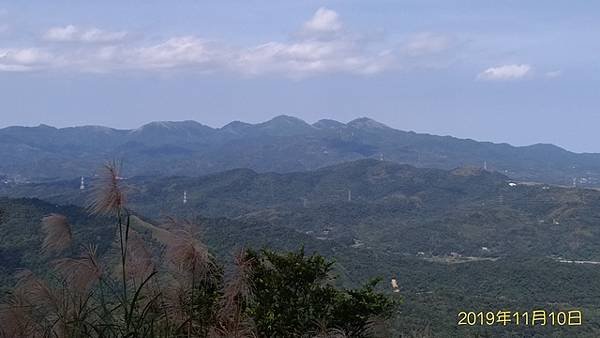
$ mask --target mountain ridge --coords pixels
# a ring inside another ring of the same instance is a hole
[[[467,137],[463,138],[450,135],[443,135],[399,129],[365,116],[352,119],[345,123],[334,119],[326,118],[320,119],[311,124],[300,118],[290,115],[282,114],[275,116],[267,121],[252,123],[236,120],[227,123],[220,127],[212,127],[202,123],[197,120],[188,119],[184,120],[156,120],[145,123],[135,128],[119,128],[96,124],[90,124],[60,127],[55,126],[42,123],[36,126],[11,125],[0,128],[0,133],[7,131],[17,130],[21,131],[28,130],[40,130],[42,129],[58,131],[67,131],[81,129],[101,131],[126,132],[130,132],[140,131],[146,128],[160,126],[165,127],[165,129],[173,129],[178,126],[194,125],[199,127],[203,127],[217,131],[221,131],[233,128],[241,128],[261,126],[279,121],[296,121],[308,126],[312,126],[318,129],[324,129],[336,127],[376,127],[385,128],[406,133],[425,136],[431,136],[498,145],[507,145],[517,148],[525,148],[537,146],[551,146],[577,154],[600,154],[592,152],[575,152],[554,144],[542,142],[525,145],[514,145],[508,142],[495,142],[483,140],[479,140]]]
[[[360,128],[374,128],[387,129],[400,132],[427,137],[450,138],[450,139],[494,145],[509,146],[515,148],[532,148],[551,147],[557,150],[561,150],[580,155],[587,154],[600,154],[593,152],[575,152],[554,144],[542,142],[525,145],[514,145],[508,142],[495,142],[470,138],[462,138],[449,135],[440,135],[423,132],[417,132],[410,130],[403,130],[392,127],[368,117],[359,117],[351,120],[345,123],[332,119],[321,119],[311,124],[299,118],[293,116],[282,114],[263,122],[251,123],[237,120],[229,122],[221,127],[211,127],[196,120],[157,120],[146,123],[136,128],[117,128],[101,125],[89,125],[58,127],[41,123],[37,126],[27,126],[13,125],[0,128],[0,135],[5,132],[16,130],[20,132],[24,131],[45,130],[50,130],[58,132],[63,132],[75,130],[85,130],[135,134],[149,128],[161,128],[173,130],[178,130],[182,127],[196,126],[200,128],[210,129],[214,131],[223,131],[235,129],[242,129],[263,126],[273,124],[278,121],[291,121],[295,120],[307,126],[311,126],[317,129],[345,128],[349,127]]]
[[[413,255],[419,252],[431,252],[436,255],[446,255],[455,252],[469,256],[509,256],[517,254],[560,255],[580,259],[600,259],[600,251],[595,244],[600,235],[600,229],[596,225],[600,217],[600,192],[596,190],[516,183],[504,175],[479,168],[470,167],[447,170],[417,167],[372,159],[367,159],[338,164],[306,172],[278,173],[259,173],[250,169],[235,169],[199,177],[130,177],[125,182],[130,207],[146,217],[157,219],[167,216],[186,218],[200,215],[208,218],[223,217],[239,220],[264,221],[280,227],[306,234],[317,240],[333,240],[350,247],[356,239],[366,246],[380,247],[392,252]],[[84,207],[93,196],[96,180],[90,177],[86,190],[80,190],[77,179],[59,182],[17,185],[0,188],[0,194],[10,198],[33,197],[61,205],[75,204]],[[186,203],[182,202],[185,191]]]
[[[58,128],[42,125],[35,127],[9,127],[0,129],[0,157],[7,159],[0,166],[0,175],[17,180],[35,180],[60,179],[89,175],[105,161],[117,158],[128,162],[129,175],[157,174],[194,176],[236,168],[246,167],[262,172],[272,171],[283,172],[310,170],[338,163],[367,158],[376,158],[423,167],[447,169],[463,166],[486,166],[491,170],[499,171],[515,179],[565,185],[574,182],[586,186],[600,186],[600,154],[590,153],[578,154],[551,144],[537,144],[526,146],[513,146],[506,143],[479,142],[475,140],[398,130],[366,117],[357,118],[346,123],[324,119],[311,124],[293,116],[281,115],[264,122],[251,124],[234,120],[220,128],[213,128],[196,121],[159,121],[146,124],[136,129],[118,129],[96,126]]]

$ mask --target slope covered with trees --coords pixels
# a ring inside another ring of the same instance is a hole
[[[189,238],[201,238],[219,262],[230,262],[239,246],[296,252],[303,245],[309,260],[313,252],[336,262],[331,273],[338,277],[328,285],[335,288],[361,288],[371,277],[384,277],[376,289],[395,296],[388,284],[393,277],[398,281],[402,303],[397,314],[388,322],[392,334],[431,333],[438,336],[500,335],[504,334],[572,337],[575,331],[562,327],[457,327],[457,312],[508,309],[515,311],[581,309],[584,314],[584,325],[577,328],[577,335],[592,337],[598,335],[600,291],[596,282],[600,274],[593,262],[576,264],[567,260],[598,260],[597,191],[542,185],[516,184],[505,176],[475,168],[464,168],[453,170],[423,169],[381,161],[366,160],[333,166],[314,171],[283,174],[236,170],[200,177],[143,177],[117,180],[128,193],[129,209],[135,212],[130,224],[135,234],[147,244],[148,252],[161,257],[183,228],[164,218],[168,215],[190,220],[185,227],[198,235]],[[78,257],[80,244],[98,243],[97,254],[113,264],[118,254],[114,223],[104,216],[89,216],[82,207],[56,205],[72,203],[85,205],[95,196],[89,192],[102,181],[89,179],[87,188],[80,192],[78,180],[21,185],[3,191],[13,196],[38,196],[49,200],[2,198],[0,204],[1,254],[8,263],[2,273],[4,291],[11,288],[18,267],[26,267],[42,274],[52,272],[50,261],[38,249],[44,245],[44,234],[40,219],[54,212],[67,215],[75,237],[88,236],[71,247],[73,257]],[[254,255],[276,255],[276,259],[287,263],[299,257],[254,251]],[[275,286],[289,283],[282,277],[264,283]],[[188,202],[183,205],[182,192],[187,191]],[[265,269],[275,268],[272,261]],[[271,276],[275,271],[265,270]]]
[[[168,229],[147,224],[130,213],[116,166],[107,166],[106,175],[98,187],[90,208],[94,220],[84,217],[79,208],[61,208],[79,217],[74,219],[84,225],[73,228],[70,218],[54,212],[41,218],[41,224],[37,227],[31,223],[40,214],[61,209],[36,200],[2,200],[0,226],[6,232],[0,248],[10,247],[11,240],[28,246],[15,247],[9,254],[19,254],[16,264],[26,269],[15,275],[17,282],[1,299],[5,302],[0,305],[0,335],[7,337],[219,337],[340,336],[367,337],[374,333],[373,322],[396,316],[396,301],[374,289],[378,281],[371,281],[359,289],[340,289],[334,285],[331,271],[333,264],[318,254],[305,255],[304,250],[283,254],[264,249],[257,251],[239,248],[232,265],[221,265],[196,234],[198,227],[191,223],[168,219]],[[110,236],[110,240],[88,236],[98,230]],[[72,246],[81,240],[89,242],[79,248]],[[104,249],[99,249],[96,240],[100,240]],[[20,238],[15,231],[20,224]],[[40,244],[37,249],[30,244]]]
[[[244,168],[200,177],[142,177],[125,180],[132,193],[129,202],[138,213],[153,220],[172,215],[183,217],[225,217],[246,223],[265,224],[319,241],[335,240],[347,247],[358,249],[367,248],[411,255],[419,253],[436,256],[449,255],[453,252],[466,256],[491,257],[531,254],[584,260],[600,258],[600,251],[596,244],[600,239],[600,229],[597,225],[600,218],[600,192],[595,190],[515,183],[506,176],[476,168],[461,168],[453,170],[427,169],[374,160],[362,160],[324,168],[314,171],[282,174],[274,173],[258,173]],[[0,192],[12,197],[37,197],[60,204],[84,204],[90,197],[90,190],[79,191],[79,180],[5,187]],[[188,202],[182,203],[184,191]]]

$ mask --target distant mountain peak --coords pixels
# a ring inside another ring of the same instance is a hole
[[[366,117],[361,117],[363,118],[358,118],[351,121],[347,124],[348,126],[356,128],[380,129],[390,129],[390,127],[384,124],[374,120]]]
[[[57,128],[46,124],[40,124],[36,127],[39,129],[46,129],[57,130]]]
[[[143,125],[142,126],[138,128],[133,130],[132,132],[141,132],[150,129],[171,129],[173,128],[169,121],[154,121]]]
[[[298,118],[286,115],[280,115],[275,117],[268,121],[254,125],[259,129],[266,130],[270,133],[282,136],[289,135],[294,135],[308,133],[312,131],[315,128],[303,120]]]
[[[221,130],[237,133],[241,131],[245,130],[253,126],[251,124],[239,121],[232,121],[221,128]]]
[[[545,143],[537,143],[530,145],[524,147],[526,148],[533,149],[539,151],[562,152],[566,152],[566,150],[565,149],[553,144]]]
[[[189,129],[213,129],[193,120],[185,120],[183,121],[154,121],[146,124],[136,129],[132,130],[133,133],[142,132],[148,130],[178,130]]]
[[[276,116],[270,120],[263,123],[263,124],[272,123],[282,123],[308,125],[308,123],[301,119],[293,116],[287,115],[280,115]]]

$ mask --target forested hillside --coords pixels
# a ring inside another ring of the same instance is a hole
[[[195,232],[222,261],[229,261],[239,247],[260,248],[267,247],[277,251],[294,251],[304,247],[306,253],[317,253],[335,261],[332,272],[337,287],[358,287],[371,278],[382,277],[378,290],[402,298],[399,311],[389,323],[388,329],[395,333],[442,336],[494,335],[503,334],[573,337],[573,329],[565,327],[466,327],[457,325],[459,311],[531,311],[538,308],[556,311],[582,310],[585,324],[577,329],[578,336],[593,337],[599,333],[600,321],[597,305],[600,300],[600,271],[596,268],[600,255],[597,244],[600,240],[600,192],[592,189],[570,188],[541,184],[523,184],[496,172],[470,167],[448,170],[420,168],[378,160],[359,160],[305,172],[283,173],[260,173],[247,169],[237,169],[199,177],[171,177],[153,176],[118,178],[132,213],[132,229],[150,243],[151,251],[159,255],[177,231],[170,219],[190,220]],[[26,184],[5,184],[0,191],[6,197],[0,200],[1,254],[6,263],[1,274],[4,290],[8,290],[19,268],[28,268],[44,273],[48,266],[39,249],[43,235],[40,219],[50,213],[65,213],[73,223],[73,232],[100,244],[98,252],[115,253],[114,226],[107,218],[88,215],[86,208],[94,198],[101,178],[88,178],[82,191],[80,179]],[[398,281],[400,293],[395,294],[389,284],[392,278]],[[46,201],[22,197],[37,197]]]
[[[274,173],[258,173],[244,168],[201,177],[137,177],[125,180],[130,193],[129,203],[142,215],[156,220],[171,215],[189,217],[227,217],[241,221],[264,222],[322,241],[335,240],[347,246],[374,248],[400,254],[415,255],[420,252],[435,256],[456,253],[467,256],[492,257],[531,254],[546,257],[562,257],[568,259],[600,259],[600,251],[596,244],[600,239],[600,192],[595,190],[515,183],[506,176],[476,168],[463,168],[452,170],[426,169],[375,160],[364,160],[323,168],[315,171],[282,174]],[[83,206],[90,198],[91,188],[79,190],[79,180],[5,186],[0,193],[12,197],[35,197],[61,204],[76,204]],[[94,180],[87,182],[93,188]]]
[[[296,250],[302,245],[308,254],[316,252],[335,260],[333,274],[337,276],[337,286],[357,287],[370,278],[379,276],[385,279],[378,289],[392,294],[389,281],[392,277],[398,280],[402,302],[399,312],[390,322],[392,332],[407,334],[414,332],[427,333],[429,327],[435,336],[456,336],[505,334],[512,331],[515,335],[532,334],[553,334],[558,337],[572,337],[573,329],[560,327],[535,328],[517,327],[460,327],[456,325],[458,312],[504,309],[527,311],[536,308],[562,310],[579,309],[583,311],[585,325],[576,329],[579,336],[594,337],[600,322],[596,306],[600,299],[600,287],[594,281],[600,278],[600,273],[594,265],[563,263],[531,253],[519,256],[495,257],[473,260],[468,257],[460,257],[400,254],[381,248],[351,245],[335,238],[323,240],[266,221],[201,218],[194,218],[197,234],[222,261],[229,261],[236,249],[242,246],[258,248],[265,246],[278,250]],[[75,254],[79,245],[91,242],[100,244],[98,254],[115,254],[114,225],[111,219],[92,217],[78,207],[63,207],[33,199],[0,199],[2,239],[0,245],[3,261],[10,262],[2,272],[3,290],[8,291],[15,281],[13,277],[20,267],[43,273],[48,270],[48,258],[42,255],[40,249],[44,234],[39,218],[55,212],[64,213],[72,223],[73,231],[80,239],[72,247]],[[132,229],[149,243],[151,250],[158,254],[177,233],[171,222],[133,218]]]

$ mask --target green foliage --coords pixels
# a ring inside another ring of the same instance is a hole
[[[337,327],[352,337],[359,337],[367,335],[370,326],[375,318],[382,320],[398,317],[397,308],[398,300],[394,301],[382,293],[375,291],[375,287],[380,281],[380,279],[373,279],[359,289],[353,290],[346,290],[338,294],[332,317],[332,326]]]
[[[77,256],[60,258],[53,261],[50,268],[38,275],[30,272],[21,275],[18,282],[0,307],[0,336],[37,338],[46,337],[70,338],[173,337],[244,337],[255,334],[271,337],[290,336],[303,336],[316,333],[322,324],[342,330],[351,336],[365,337],[373,317],[389,317],[395,304],[385,296],[374,291],[375,282],[371,282],[359,290],[339,290],[328,281],[333,264],[318,254],[306,257],[303,252],[278,253],[269,250],[251,251],[235,260],[234,273],[225,276],[224,271],[205,247],[189,231],[175,229],[165,234],[166,256],[152,257],[146,246],[150,244],[134,231],[130,213],[118,202],[106,210],[116,223],[117,234],[114,248],[105,252],[108,257],[98,257],[96,247],[90,244]],[[61,226],[70,226],[63,216],[53,218]],[[182,226],[176,222],[171,226]]]
[[[331,283],[331,271],[333,263],[318,255],[305,256],[304,249],[284,254],[279,254],[266,249],[259,252],[250,252],[250,256],[257,262],[253,269],[254,302],[250,305],[249,310],[256,323],[257,330],[260,336],[268,337],[301,336],[310,332],[316,333],[323,327],[336,329],[352,337],[365,337],[368,333],[369,326],[375,317],[388,318],[393,315],[395,303],[387,297],[374,291],[377,280],[367,283],[363,288],[356,290],[338,290]]]

